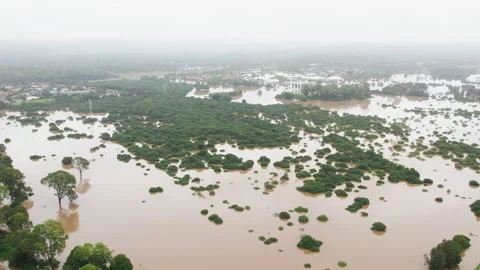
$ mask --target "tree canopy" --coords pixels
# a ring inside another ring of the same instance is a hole
[[[8,167],[0,171],[0,183],[5,186],[8,190],[8,192],[11,202],[21,202],[26,200],[33,195],[31,187],[27,186],[24,180],[24,176],[22,172],[16,169]]]
[[[42,178],[40,183],[54,189],[60,205],[61,205],[61,200],[66,197],[71,201],[75,200],[77,197],[75,190],[76,181],[75,177],[71,174],[67,172],[59,170],[59,171],[53,173],[49,173],[46,177]]]

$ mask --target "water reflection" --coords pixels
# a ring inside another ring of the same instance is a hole
[[[61,224],[63,228],[66,233],[71,233],[77,231],[79,227],[79,215],[77,210],[79,206],[78,205],[74,203],[70,203],[68,209],[66,209],[62,207],[60,207],[58,212],[57,215],[57,219]]]
[[[76,191],[81,194],[83,194],[87,193],[90,188],[91,188],[91,184],[89,179],[83,179],[82,181],[81,179],[76,188]]]

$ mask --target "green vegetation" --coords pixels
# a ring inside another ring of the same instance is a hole
[[[61,206],[61,200],[66,197],[71,201],[75,200],[78,197],[75,191],[76,181],[75,176],[67,172],[58,170],[58,171],[53,173],[49,173],[45,178],[41,179],[41,184],[49,187],[54,189],[56,193],[57,199],[58,197],[59,206]]]
[[[347,263],[344,261],[339,261],[338,264],[339,267],[343,268],[347,266]]]
[[[376,222],[372,224],[371,230],[379,232],[385,232],[387,227],[383,223],[379,222]]]
[[[480,185],[477,181],[473,180],[471,180],[470,182],[469,180],[469,185],[473,187],[477,187],[480,186]]]
[[[309,263],[305,263],[304,266],[304,268],[311,268],[311,264]]]
[[[434,199],[436,200],[435,201],[440,203],[443,202],[443,198],[439,197],[438,197]]]
[[[163,188],[159,187],[151,187],[149,190],[150,193],[161,193],[163,192]]]
[[[298,221],[301,223],[306,223],[310,220],[309,219],[306,215],[302,215],[298,217]]]
[[[432,148],[422,153],[427,156],[431,156],[438,155],[445,159],[451,159],[455,164],[456,168],[460,169],[464,167],[470,168],[476,171],[480,171],[480,163],[477,161],[480,156],[480,148],[475,144],[469,145],[462,142],[452,141],[443,138],[431,144],[434,146]]]
[[[63,270],[74,270],[79,269],[87,265],[91,265],[98,268],[90,268],[93,269],[122,270],[132,270],[133,266],[131,262],[127,256],[123,254],[116,255],[114,258],[113,253],[108,247],[102,243],[98,243],[94,244],[86,243],[86,244],[79,246],[74,247],[70,253],[63,267]]]
[[[58,135],[55,135],[47,137],[47,140],[60,140],[65,138],[65,136],[61,134],[56,134]]]
[[[193,187],[189,188],[194,191],[200,192],[205,191],[212,191],[220,188],[220,186],[216,184],[210,184],[205,187],[203,186]],[[193,183],[193,180],[192,181]]]
[[[129,159],[133,158],[129,155],[127,154],[118,154],[117,157],[118,160],[120,161],[127,162],[131,160]]]
[[[202,210],[201,211],[202,216],[203,215],[207,215],[209,213],[208,209],[204,209]]]
[[[30,156],[30,159],[33,160],[38,160],[42,158],[44,156],[35,155]]]
[[[230,206],[227,208],[232,209],[238,212],[242,212],[248,207],[242,207],[236,204],[234,204]]]
[[[327,216],[325,215],[321,215],[317,217],[317,220],[321,222],[327,222],[329,220]]]
[[[287,212],[280,212],[279,214],[279,218],[285,220],[287,220],[291,218],[290,214]]]
[[[425,259],[426,263],[429,267],[429,270],[437,270],[452,269],[456,268],[461,261],[462,261],[461,254],[464,250],[470,247],[470,239],[463,235],[457,235],[451,240],[444,240],[430,251],[430,256],[425,255]]]
[[[297,245],[298,248],[305,249],[309,250],[313,252],[319,252],[321,247],[323,243],[320,241],[315,240],[314,238],[309,235],[302,235],[300,240],[298,244]]]
[[[295,94],[288,92],[284,92],[277,96],[277,98],[283,98],[288,100],[295,99],[303,101],[306,100],[327,100],[340,101],[338,100],[366,99],[370,97],[370,90],[368,86],[363,84],[347,85],[340,86],[334,85],[326,85],[317,84],[313,85],[304,85],[302,89],[302,94]]]
[[[319,172],[313,175],[314,180],[305,180],[302,186],[296,189],[302,192],[307,192],[313,194],[324,193],[333,191],[336,187],[347,182],[361,182],[365,172],[371,173],[375,172],[378,175],[384,175],[389,172],[388,180],[392,182],[406,181],[411,184],[419,184],[423,183],[420,179],[420,175],[415,169],[396,164],[384,158],[380,155],[371,150],[365,151],[357,146],[358,142],[349,139],[335,134],[330,134],[323,137],[323,141],[331,144],[338,152],[327,156],[326,159],[332,162],[337,162],[352,163],[356,164],[354,168],[350,168],[343,174],[339,174],[340,170],[328,164],[321,165]],[[345,197],[349,195],[344,190],[336,189],[334,193],[338,196]]]
[[[404,96],[412,96],[425,97],[429,97],[429,95],[427,91],[428,87],[428,85],[424,83],[399,83],[401,84],[397,84],[389,86],[384,87],[381,91],[376,92],[376,93],[387,94],[385,95]]]
[[[345,209],[350,212],[355,213],[359,210],[364,206],[368,206],[369,204],[369,199],[367,198],[362,197],[358,197],[354,199],[354,203],[350,205]]]
[[[308,213],[308,208],[305,208],[301,206],[299,206],[295,208],[294,211],[298,213]]]
[[[423,183],[426,187],[428,185],[432,185],[433,184],[433,180],[427,178],[423,180]]]
[[[27,186],[24,180],[24,174],[18,170],[11,167],[12,160],[7,156],[0,159],[0,184],[4,186],[8,191],[8,195],[11,203],[20,203],[26,200],[33,195],[31,187]]]
[[[337,196],[340,197],[348,197],[348,195],[344,190],[338,189],[334,191]]]
[[[270,245],[270,244],[278,242],[278,239],[274,237],[272,237],[267,239],[264,241],[265,246],[266,245]]]
[[[67,165],[65,166],[69,165],[72,165],[73,163],[73,158],[71,157],[64,157],[61,162],[62,162],[62,165]]]
[[[267,157],[265,156],[261,156],[258,161],[262,167],[264,167],[268,166],[271,160]]]
[[[75,157],[73,160],[73,164],[74,168],[78,170],[80,175],[80,181],[84,180],[83,179],[83,174],[82,174],[84,170],[88,170],[89,168],[90,162],[86,159],[82,157]]]
[[[476,200],[475,202],[470,205],[470,208],[473,213],[474,211],[474,213],[476,217],[480,217],[480,200]]]
[[[209,216],[208,219],[208,220],[212,221],[216,224],[222,224],[223,222],[223,221],[217,214],[213,214]]]

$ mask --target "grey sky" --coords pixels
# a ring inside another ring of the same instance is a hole
[[[460,42],[479,41],[480,17],[480,4],[478,0],[404,0],[400,1],[378,0],[295,0],[243,0],[239,1],[217,0],[128,0],[83,0],[79,1],[67,0],[2,0],[0,6],[0,40],[40,40],[44,41],[59,40],[106,40],[185,41],[201,41],[225,39],[231,41],[331,42],[356,41],[383,42]]]

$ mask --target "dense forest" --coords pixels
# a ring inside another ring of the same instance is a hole
[[[351,100],[360,100],[369,98],[371,96],[371,92],[367,84],[363,84],[345,85],[341,86],[333,85],[324,85],[318,84],[312,85],[308,84],[303,86],[302,91],[301,89],[302,94],[294,94],[290,92],[284,92],[277,96],[277,98],[281,98],[289,100],[295,99],[303,101],[310,100],[328,100],[332,101]]]
[[[397,84],[384,87],[381,91],[376,91],[373,93],[390,95],[397,96],[409,96],[428,97],[429,95],[427,91],[428,87],[428,85],[424,83],[399,83],[401,84]]]

